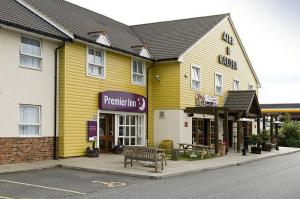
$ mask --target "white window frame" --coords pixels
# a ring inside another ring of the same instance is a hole
[[[219,73],[220,72],[215,72],[214,77],[214,81],[215,81],[214,85],[215,89],[214,87],[215,91],[215,94],[219,96],[222,96],[224,92],[224,78],[223,74]],[[222,86],[221,93],[218,93],[216,87],[216,79],[217,75],[221,76],[222,78],[222,82],[221,80]]]
[[[42,127],[42,107],[41,105],[27,104],[19,104],[19,123],[18,128],[19,126],[18,135],[21,137],[41,137]],[[39,109],[39,123],[22,123],[21,120],[21,107],[23,106],[28,106],[33,107],[31,106],[38,107]],[[39,133],[37,134],[21,134],[20,130],[20,126],[38,126],[39,128]]]
[[[146,65],[145,61],[144,61],[140,59],[132,58],[131,63],[131,83],[135,85],[145,86],[146,84],[147,79],[145,78],[147,78],[146,75],[146,68],[145,64]],[[134,61],[141,62],[143,65],[143,74],[135,73],[133,71],[133,65]],[[134,81],[134,77],[133,79],[134,74],[141,75],[143,75],[144,79],[143,78],[143,82],[138,82]]]
[[[248,90],[250,90],[249,87],[252,86],[254,88],[251,90],[256,90],[254,86],[254,84],[250,83],[248,83]]]
[[[41,39],[26,35],[20,35],[20,41],[19,58],[19,66],[22,68],[30,69],[35,70],[40,70],[40,72],[43,68],[43,56],[42,41]],[[40,45],[40,50],[41,56],[39,56],[31,54],[23,53],[22,50],[22,38],[27,38],[33,40],[39,41]],[[32,66],[22,65],[21,62],[21,55],[23,55],[31,57],[40,59],[41,64],[40,68],[36,68]]]
[[[240,80],[238,79],[234,79],[233,82],[233,90],[237,90],[235,88],[235,82],[238,82],[238,87],[237,91],[240,90]]]
[[[102,79],[106,79],[106,51],[104,49],[91,47],[92,46],[87,46],[86,49],[86,76],[96,78]],[[103,67],[103,75],[90,74],[89,71],[89,49],[91,49],[95,51],[100,51],[102,53],[103,57],[103,65],[98,65],[92,64],[99,67]]]
[[[191,82],[191,90],[197,91],[201,90],[201,69],[200,65],[195,64],[191,64],[191,71],[190,69],[191,76],[190,74]],[[193,77],[192,73],[193,75],[193,68],[195,68],[199,69],[199,88],[194,88],[193,85],[193,81],[195,81],[197,80],[193,80],[192,76]]]

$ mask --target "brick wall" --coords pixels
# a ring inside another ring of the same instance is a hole
[[[26,162],[31,161],[44,160],[51,159],[53,155],[53,137],[26,138],[20,138],[15,137],[11,138],[0,138],[0,164],[15,163]]]

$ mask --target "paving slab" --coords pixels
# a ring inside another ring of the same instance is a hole
[[[0,165],[0,173],[4,173],[48,168],[59,166],[65,168],[75,169],[96,172],[102,173],[123,175],[146,178],[156,179],[187,174],[221,168],[240,165],[267,158],[295,153],[300,151],[300,148],[294,148],[280,147],[280,151],[273,150],[270,152],[262,152],[262,154],[255,154],[247,153],[247,156],[242,156],[241,153],[230,151],[226,156],[203,160],[185,161],[186,160],[174,161],[168,160],[168,165],[160,172],[154,172],[154,168],[148,163],[134,161],[132,168],[129,164],[125,169],[123,162],[123,156],[115,154],[100,154],[100,158],[91,158],[85,157],[71,158],[55,160],[43,161],[28,163],[5,165]]]

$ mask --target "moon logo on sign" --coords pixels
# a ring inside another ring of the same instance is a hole
[[[139,109],[140,111],[144,111],[146,106],[146,103],[144,98],[140,98],[138,99],[139,103]],[[141,100],[142,100],[142,101],[141,102]]]

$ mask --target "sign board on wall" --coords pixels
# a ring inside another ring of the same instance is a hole
[[[97,135],[97,121],[89,121],[87,122],[88,134],[88,141],[94,141],[96,139]]]
[[[201,93],[196,93],[195,96],[195,103],[196,107],[217,107],[218,105],[218,97],[214,96],[210,96],[205,94],[206,95],[199,94]]]
[[[143,96],[138,94],[120,91],[107,91],[99,93],[99,109],[104,110],[118,111],[127,112],[143,113],[147,112],[147,99]]]

